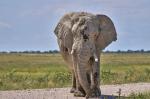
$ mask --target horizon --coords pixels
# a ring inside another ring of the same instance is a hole
[[[124,1],[116,0],[113,1],[109,0],[102,0],[100,1],[96,0],[90,1],[82,0],[78,0],[74,2],[67,0],[50,0],[52,1],[46,0],[45,1],[39,0],[32,0],[20,1],[18,0],[8,1],[0,1],[0,14],[1,12],[0,21],[0,51],[29,51],[31,50],[36,51],[40,51],[59,50],[56,37],[53,32],[57,23],[64,14],[70,12],[77,12],[81,11],[88,12],[95,14],[105,14],[111,18],[115,26],[118,36],[117,35],[118,40],[109,45],[104,51],[111,50],[109,51],[128,50],[140,50],[142,49],[146,51],[150,49],[150,22],[150,13],[148,13],[150,10],[150,5],[149,7],[150,1],[148,0],[141,0],[143,1],[135,0],[128,0]]]
[[[26,50],[18,51],[20,50],[12,51],[14,50],[6,51],[0,51],[0,53],[18,53],[29,52],[30,53],[35,52],[39,53],[38,52],[42,53],[45,52],[54,52],[52,51],[60,52],[59,48],[58,50],[56,49],[52,50]],[[133,50],[127,49],[129,50],[114,50],[116,51],[112,50],[104,50],[101,52],[150,52],[150,50],[146,50],[142,49]]]

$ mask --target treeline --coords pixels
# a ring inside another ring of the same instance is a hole
[[[146,50],[146,51],[143,49],[139,50],[130,50],[124,51],[120,50],[116,51],[107,51],[109,50],[103,52],[106,53],[150,53],[150,50]]]
[[[27,53],[32,54],[52,54],[59,53],[59,51],[57,50],[50,50],[48,51],[1,51],[0,53],[24,53],[29,54]],[[116,51],[110,51],[108,50],[102,52],[106,53],[150,53],[150,50],[146,50],[146,51],[143,49],[139,50],[130,50],[124,51],[120,50]]]
[[[59,53],[59,51],[57,50],[51,50],[47,51],[1,51],[0,53],[24,53],[29,54],[27,53],[32,54],[42,54],[55,53]]]

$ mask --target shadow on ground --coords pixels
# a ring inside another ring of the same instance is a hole
[[[101,95],[99,99],[127,99],[127,97],[119,96],[106,95]]]

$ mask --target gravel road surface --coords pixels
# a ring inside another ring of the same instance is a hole
[[[20,90],[4,91],[0,91],[0,99],[86,99],[83,97],[79,97],[81,98],[74,97],[73,94],[69,93],[70,88],[52,88],[50,89],[41,89],[25,90]],[[123,96],[127,96],[132,93],[139,93],[146,92],[150,92],[150,83],[131,83],[133,84],[129,84],[113,85],[102,85],[101,88],[102,95],[118,95],[118,93],[116,93],[120,90],[118,89],[121,89],[121,95]],[[92,98],[95,99],[97,98]]]

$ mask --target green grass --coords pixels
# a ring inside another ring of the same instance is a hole
[[[102,54],[101,63],[101,83],[104,84],[110,84],[123,83],[140,82],[150,82],[150,54],[144,53],[125,53],[127,54],[122,53],[118,54],[114,53],[115,54]]]
[[[60,54],[0,54],[0,90],[28,89],[43,88],[64,87],[72,86],[71,85],[71,74],[68,69],[67,66],[62,58]],[[114,53],[103,53],[101,59],[101,84],[119,84],[123,83],[142,82],[150,82],[150,53],[145,54],[139,53],[128,54],[128,53],[124,54],[122,53],[118,54]]]
[[[142,93],[136,94],[132,93],[127,99],[150,99],[150,93]]]

